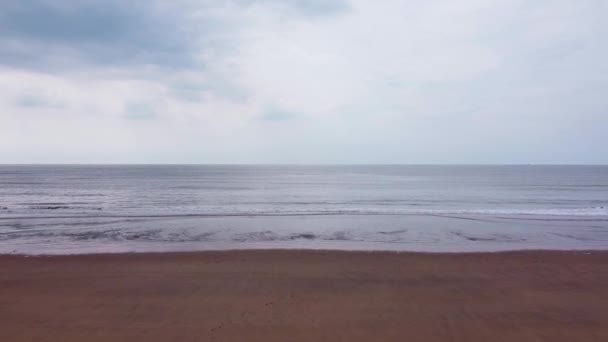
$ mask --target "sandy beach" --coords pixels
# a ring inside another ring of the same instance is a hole
[[[333,341],[608,341],[608,252],[518,252],[483,254],[428,254],[373,252],[289,251],[230,251],[226,252],[134,254],[38,257],[0,256],[0,341]]]

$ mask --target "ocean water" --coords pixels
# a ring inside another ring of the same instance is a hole
[[[268,166],[186,165],[158,166],[32,166],[0,165],[0,253],[47,254],[233,249],[252,248],[297,248],[447,252],[531,249],[608,249],[608,166]]]

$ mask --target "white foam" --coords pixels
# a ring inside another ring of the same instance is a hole
[[[418,213],[425,214],[463,214],[486,215],[528,215],[551,216],[608,216],[608,207],[593,207],[589,208],[543,208],[521,209],[473,209],[451,210],[422,210]]]

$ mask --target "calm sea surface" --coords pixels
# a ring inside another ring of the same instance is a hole
[[[26,253],[30,254],[259,248],[325,248],[381,250],[467,251],[523,249],[608,249],[608,166],[167,166],[6,166],[0,166],[0,253]]]

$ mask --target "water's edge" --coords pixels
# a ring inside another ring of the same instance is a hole
[[[608,218],[602,217],[589,218],[556,216],[510,216],[469,215],[457,216],[416,215],[297,215],[293,216],[228,216],[130,217],[102,217],[5,219],[2,223],[4,230],[0,235],[0,254],[52,255],[59,254],[122,253],[265,249],[292,249],[458,253],[467,252],[491,252],[517,250],[608,250]]]

